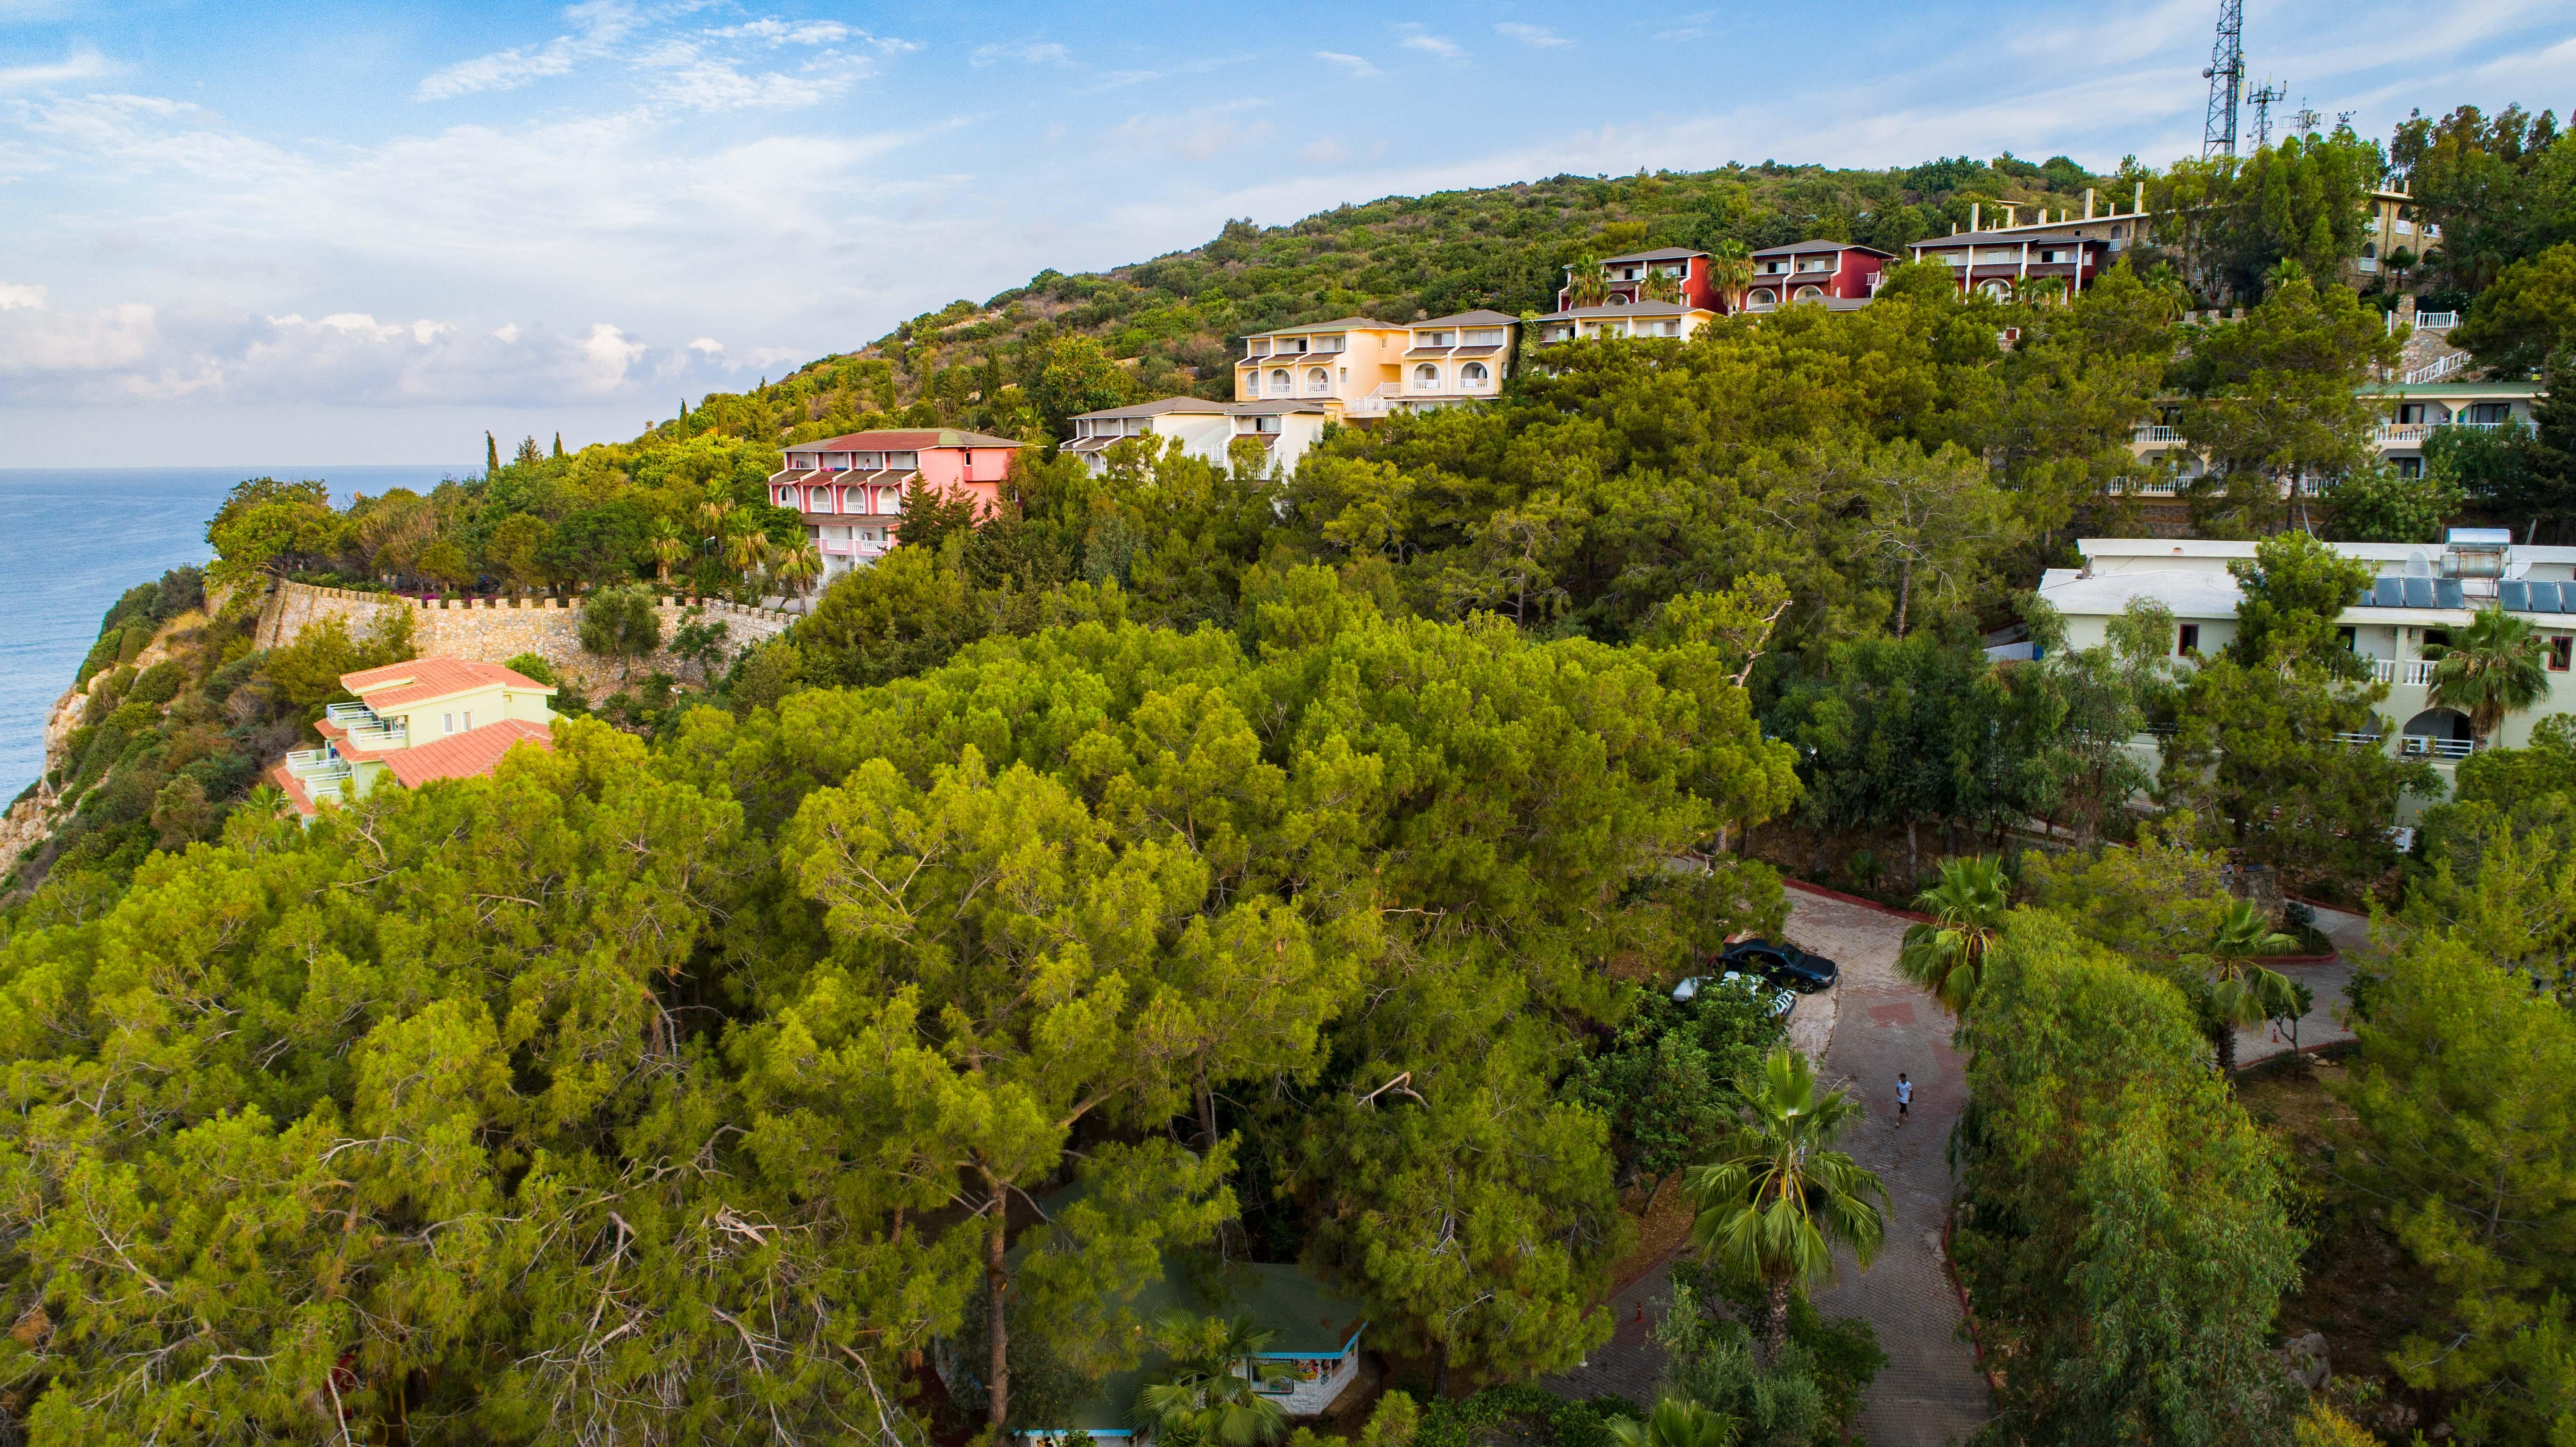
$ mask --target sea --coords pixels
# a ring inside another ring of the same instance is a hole
[[[43,727],[53,704],[73,681],[107,610],[123,592],[176,566],[210,561],[203,527],[236,481],[256,476],[327,480],[337,501],[403,486],[424,490],[445,478],[480,475],[479,465],[377,465],[373,466],[98,469],[0,468],[0,802],[13,798],[43,771]]]

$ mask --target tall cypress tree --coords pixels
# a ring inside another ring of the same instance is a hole
[[[559,430],[554,433],[552,456],[556,458],[562,458],[565,454]]]
[[[497,450],[497,443],[492,433],[487,430],[486,438],[487,444],[487,479],[497,474],[500,465]]]
[[[2576,511],[2576,349],[2563,347],[2550,354],[2544,373],[2544,391],[2533,403],[2534,434],[2528,446],[2533,521],[2525,543],[2535,539],[2544,518],[2557,538],[2571,511]]]

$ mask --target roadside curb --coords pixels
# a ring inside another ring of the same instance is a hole
[[[1918,911],[1890,906],[1872,900],[1783,875],[1782,882],[1785,887],[1894,916],[1924,923],[1935,923],[1932,917]]]
[[[1957,1271],[1952,1245],[1958,1202],[1954,1197],[1945,1216],[1942,1237],[1942,1254],[1944,1271],[1957,1296],[1978,1369],[1985,1379],[1991,1395],[1999,1395],[2003,1388],[1996,1372],[1987,1362],[1975,1314],[1967,1291]]]

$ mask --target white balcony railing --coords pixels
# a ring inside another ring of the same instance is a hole
[[[2464,369],[2470,361],[2470,353],[2462,351],[2449,353],[2430,363],[2408,370],[2402,377],[2402,382],[2411,385],[2437,382]]]
[[[2450,329],[2458,325],[2460,318],[2456,311],[2440,312],[2417,312],[2412,323],[2417,331],[2441,331]]]
[[[1393,384],[1381,384],[1367,395],[1344,403],[1343,414],[1349,418],[1383,417],[1391,411],[1398,394]]]
[[[2369,257],[2359,257],[2355,259],[2355,264],[2358,270],[2365,273],[2375,273],[2379,268],[2379,263],[2376,259]]]
[[[2422,687],[2429,685],[2434,664],[2432,660],[2417,659],[2411,660],[2371,659],[2372,674],[2376,681],[2385,684],[2403,683],[2409,686]]]
[[[2404,735],[2401,741],[2401,753],[2408,756],[2456,759],[2468,757],[2475,747],[2468,741],[2417,735]]]
[[[2179,444],[2183,439],[2178,428],[2160,425],[2142,425],[2133,429],[2133,442],[2143,444]]]

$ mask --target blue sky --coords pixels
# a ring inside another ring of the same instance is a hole
[[[484,431],[621,439],[690,398],[857,345],[952,297],[984,298],[1050,266],[1070,271],[1142,258],[1207,239],[1232,215],[1275,224],[1347,200],[1541,176],[1778,160],[1885,166],[1957,153],[2160,163],[2197,150],[2215,0],[2081,7],[1985,0],[1834,6],[1245,5],[848,5],[591,0],[569,7],[0,1],[0,466],[473,462]],[[2576,0],[2247,0],[2249,64],[2313,105],[2380,136],[2411,107],[2576,101]]]

